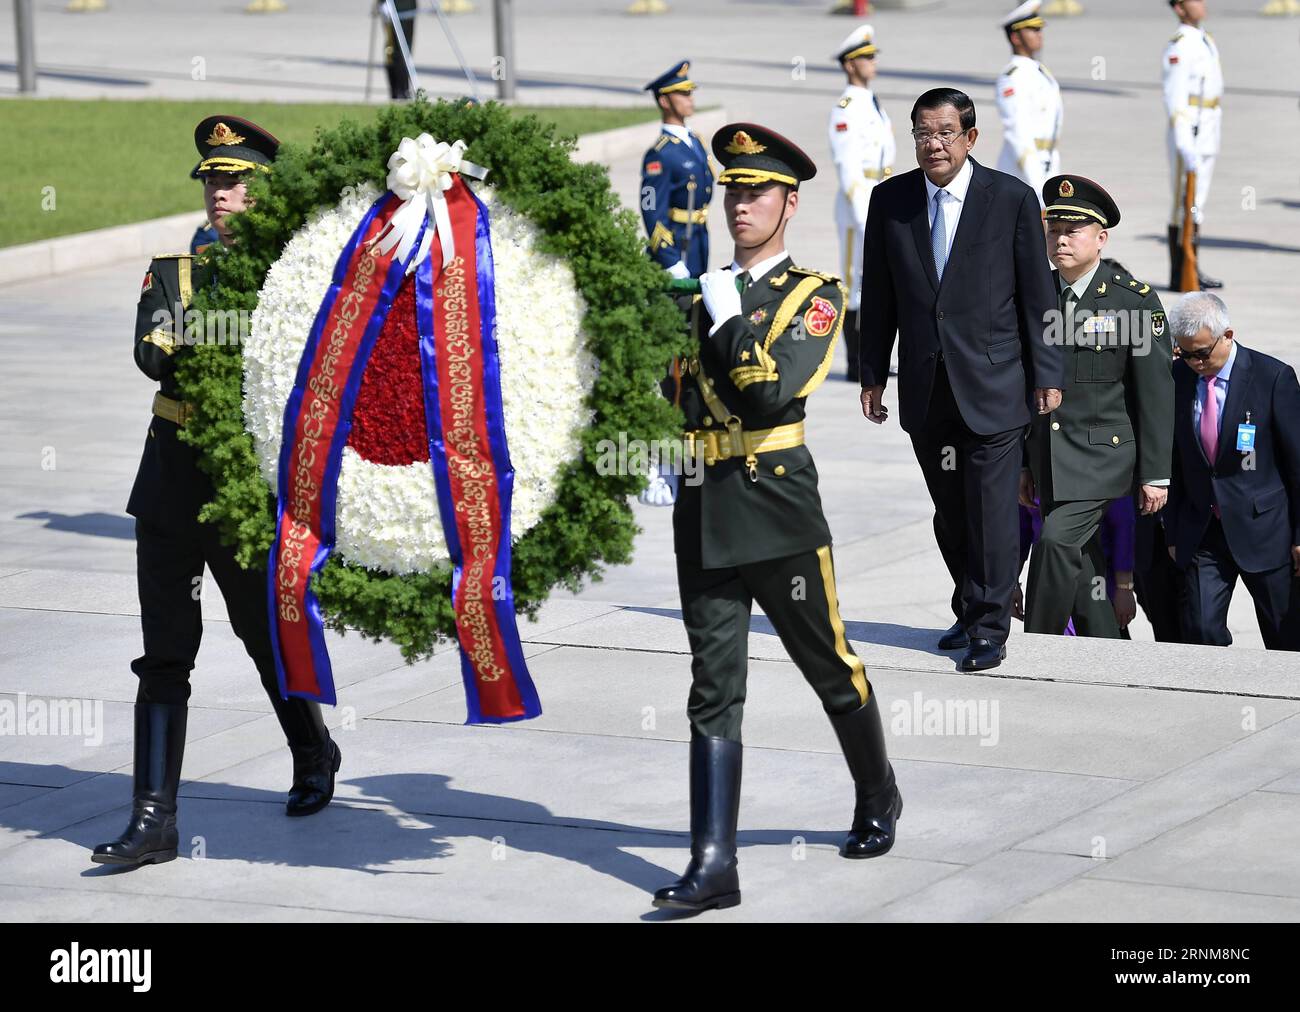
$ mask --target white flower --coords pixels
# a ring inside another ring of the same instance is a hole
[[[581,435],[593,420],[586,402],[596,378],[597,362],[587,349],[580,327],[586,308],[567,262],[537,250],[538,228],[486,190],[479,195],[489,207],[496,282],[497,332],[504,414],[510,458],[516,472],[510,533],[514,542],[536,525],[557,496],[560,473],[581,452]],[[275,489],[285,409],[310,328],[331,281],[337,256],[380,191],[371,183],[345,189],[338,206],[315,211],[287,244],[264,281],[244,352],[244,419],[256,446],[263,474]],[[337,552],[347,561],[394,573],[424,572],[449,559],[437,503],[431,464],[424,462],[398,466],[366,462],[350,447],[344,449],[336,509]]]

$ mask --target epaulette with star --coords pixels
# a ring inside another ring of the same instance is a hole
[[[1119,273],[1113,273],[1113,279],[1117,287],[1128,290],[1139,296],[1144,296],[1151,291],[1151,285]]]

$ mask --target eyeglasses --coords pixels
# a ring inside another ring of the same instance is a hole
[[[917,147],[927,147],[931,140],[937,139],[945,149],[951,146],[958,137],[964,136],[965,131],[944,130],[937,132],[912,131],[911,134]]]
[[[1220,335],[1209,348],[1193,350],[1185,350],[1179,345],[1175,343],[1174,352],[1175,357],[1183,359],[1188,359],[1200,362],[1205,362],[1209,360],[1214,350],[1224,335]]]

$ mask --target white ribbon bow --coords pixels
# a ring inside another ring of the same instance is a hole
[[[425,218],[431,218],[431,227],[426,229],[418,252],[407,267],[408,275],[427,256],[435,233],[441,238],[444,267],[455,257],[453,236],[445,193],[453,184],[453,173],[484,179],[488,170],[464,159],[465,141],[457,140],[453,145],[436,141],[430,134],[424,133],[414,140],[406,136],[388,160],[387,188],[404,201],[374,241],[375,248],[382,254],[396,247],[398,260],[403,259],[410,253]]]

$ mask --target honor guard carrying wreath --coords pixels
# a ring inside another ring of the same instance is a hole
[[[892,173],[896,151],[892,123],[870,86],[877,73],[877,48],[872,27],[864,24],[849,34],[839,46],[835,58],[845,73],[847,83],[829,118],[829,143],[839,182],[835,206],[836,230],[840,240],[844,281],[848,289],[848,318],[844,328],[848,381],[858,382],[858,315],[862,288],[862,242],[871,192],[878,183]]]
[[[699,136],[687,128],[684,121],[695,112],[693,92],[698,86],[689,78],[690,62],[682,62],[644,87],[654,96],[662,118],[662,132],[653,146],[645,153],[642,166],[641,210],[651,257],[676,278],[697,277],[707,271],[708,249],[707,215],[714,182],[711,160]]]
[[[996,80],[995,96],[1003,130],[1003,143],[996,168],[1021,179],[1038,193],[1046,179],[1060,170],[1059,142],[1063,115],[1063,106],[1059,84],[1051,73],[1035,56],[1042,50],[1045,21],[1040,15],[1041,0],[1028,0],[1004,17],[1002,26],[1013,51],[1012,58]]]
[[[199,510],[214,496],[211,481],[197,466],[195,452],[178,434],[191,421],[192,405],[182,400],[175,376],[176,362],[187,353],[184,318],[196,289],[215,282],[210,266],[185,253],[154,257],[144,278],[137,309],[134,358],[142,373],[159,383],[140,466],[126,511],[136,518],[137,570],[144,652],[131,666],[139,680],[135,710],[134,795],[131,819],[120,839],[95,847],[92,859],[96,863],[131,865],[169,861],[178,856],[177,797],[185,740],[190,679],[203,630],[200,590],[206,565],[224,598],[232,629],[255,664],[293,755],[293,780],[285,811],[290,816],[312,815],[330,802],[341,755],[323,721],[319,704],[299,698],[281,699],[269,632],[267,574],[241,568],[232,549],[220,542],[215,525],[198,521]],[[231,243],[227,217],[245,208],[245,176],[269,170],[279,146],[275,137],[249,121],[231,116],[210,116],[199,123],[194,134],[201,159],[190,175],[203,181],[208,215],[223,245]]]
[[[799,184],[813,177],[817,168],[798,147],[772,131],[750,123],[724,126],[711,142],[721,164],[728,226],[736,247],[732,265],[701,277],[701,294],[691,307],[691,324],[700,346],[682,376],[681,407],[686,420],[685,452],[699,459],[698,482],[683,479],[673,515],[679,589],[692,656],[692,686],[689,699],[691,860],[682,878],[655,893],[655,906],[695,911],[740,903],[736,849],[742,758],[741,727],[746,691],[746,657],[752,605],[757,600],[799,669],[818,694],[843,747],[857,790],[853,823],[842,853],[848,857],[872,857],[890,850],[902,802],[886,752],[880,713],[862,662],[848,644],[837,601],[829,531],[821,506],[816,468],[804,441],[805,401],[827,376],[844,319],[845,293],[837,278],[795,266],[785,247],[785,228],[799,206]]]

